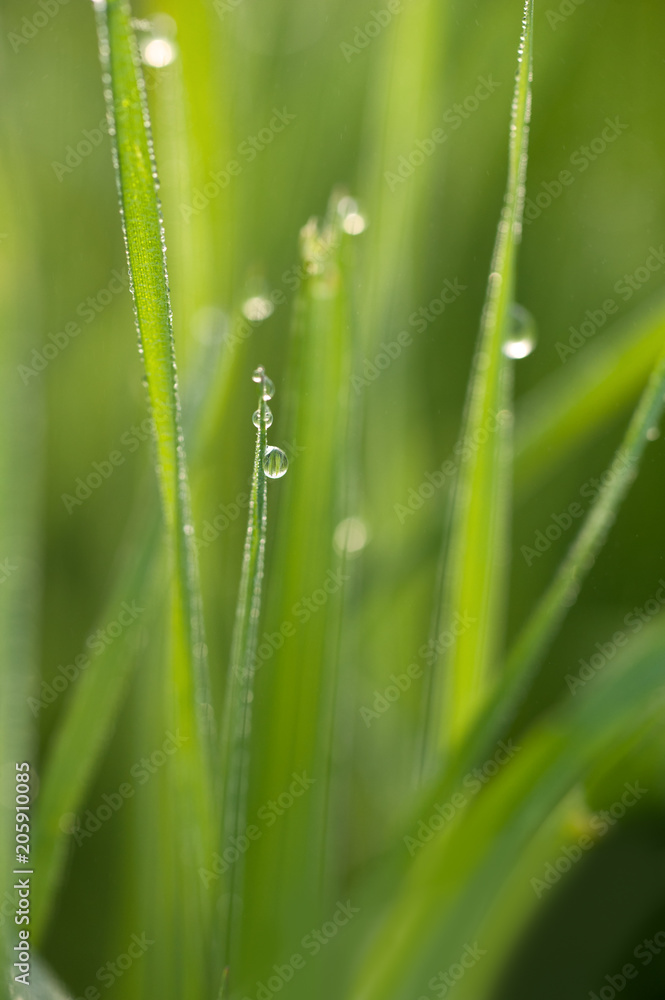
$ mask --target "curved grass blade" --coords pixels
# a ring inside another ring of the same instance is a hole
[[[424,766],[428,771],[441,751],[457,745],[472,722],[486,691],[491,668],[498,658],[501,619],[506,588],[510,446],[509,435],[510,367],[502,348],[508,335],[514,295],[517,250],[521,235],[531,102],[530,89],[532,65],[533,3],[529,0],[525,4],[511,123],[508,179],[504,206],[498,230],[478,348],[474,362],[463,428],[463,441],[485,443],[465,449],[455,491],[451,521],[450,544],[443,581],[443,599],[438,622],[448,622],[455,614],[466,616],[472,623],[435,667],[426,698]],[[488,435],[487,426],[497,428]]]
[[[170,677],[167,689],[167,716],[179,730],[184,744],[174,763],[173,793],[180,806],[177,812],[179,922],[173,929],[173,947],[165,949],[172,963],[172,988],[177,994],[186,991],[196,995],[209,989],[210,961],[206,943],[211,930],[209,903],[197,875],[214,845],[211,768],[212,708],[209,690],[198,575],[180,411],[162,221],[144,82],[127,0],[110,0],[96,4],[100,55],[118,191],[140,347],[144,362],[150,411],[153,422],[158,476],[170,563],[171,601],[170,624]]]
[[[665,333],[665,306],[660,298],[647,308],[615,325],[598,339],[586,345],[580,355],[566,362],[563,368],[549,377],[522,400],[517,412],[515,443],[515,489],[517,494],[528,495],[545,479],[553,477],[562,464],[580,449],[628,403],[638,394],[660,354]]]
[[[662,626],[645,633],[588,692],[536,725],[523,741],[516,756],[431,840],[424,844],[411,862],[387,914],[370,945],[348,1000],[406,1000],[421,993],[429,977],[459,961],[467,943],[478,940],[527,851],[537,864],[532,873],[536,877],[550,858],[546,851],[552,844],[547,837],[535,852],[544,824],[551,823],[563,801],[601,758],[626,737],[643,730],[662,717],[665,693],[661,663],[665,636]],[[421,818],[432,814],[439,795],[431,798]]]
[[[267,445],[268,408],[267,401],[273,395],[264,368],[257,368],[252,379],[259,383],[259,401],[255,452],[243,562],[230,661],[226,685],[222,756],[222,769],[225,780],[222,822],[222,851],[227,844],[234,843],[246,827],[253,689],[264,569],[267,526],[267,478],[263,463]],[[231,869],[228,883],[224,918],[225,966],[224,990],[234,981],[240,928],[236,906],[242,895],[243,866],[241,858]]]

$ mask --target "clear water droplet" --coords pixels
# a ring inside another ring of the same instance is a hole
[[[288,459],[284,451],[277,447],[270,446],[265,449],[262,462],[264,472],[269,478],[276,479],[284,476],[288,468]]]
[[[514,303],[510,310],[511,333],[503,346],[503,353],[508,357],[514,359],[521,359],[530,355],[536,347],[537,339],[535,320],[529,311],[521,305]]]
[[[173,43],[166,38],[157,37],[153,37],[146,42],[142,47],[141,55],[143,63],[154,68],[162,68],[171,64],[176,59],[176,49]]]
[[[271,379],[265,376],[263,382],[263,392],[262,397],[265,402],[272,399],[275,393],[275,388],[274,384]]]
[[[252,374],[252,381],[256,383],[260,383],[263,379],[265,375],[265,370],[261,365],[254,370]]]
[[[264,422],[265,427],[268,428],[273,424],[273,415],[268,406],[265,407]],[[252,416],[252,421],[255,427],[259,428],[261,419],[261,414],[260,410],[256,410]]]

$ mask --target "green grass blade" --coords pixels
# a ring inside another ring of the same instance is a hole
[[[515,443],[515,490],[519,495],[529,495],[544,479],[549,479],[627,404],[637,396],[660,354],[665,332],[665,308],[660,297],[645,309],[631,315],[583,347],[577,356],[566,361],[564,365],[523,399],[517,411]]]
[[[510,367],[502,348],[509,334],[510,316],[515,290],[516,256],[521,234],[531,97],[530,92],[532,58],[533,4],[528,0],[525,7],[512,114],[507,191],[495,246],[482,325],[471,381],[463,430],[463,441],[483,443],[465,449],[457,481],[451,525],[451,541],[445,570],[443,604],[439,620],[445,624],[457,614],[469,617],[473,624],[460,635],[455,644],[437,664],[429,695],[425,742],[426,758],[435,759],[439,749],[457,745],[470,725],[486,690],[490,672],[498,657],[501,621],[506,589],[510,444],[509,439]]]
[[[267,447],[268,406],[266,400],[272,396],[264,368],[258,368],[253,377],[259,384],[258,422],[246,538],[231,655],[226,686],[222,762],[225,784],[222,823],[222,849],[245,830],[247,823],[247,800],[254,677],[263,584],[267,527],[267,477],[262,463]],[[240,925],[235,902],[242,898],[243,862],[240,858],[232,867],[227,888],[227,901],[224,922],[225,951],[224,963],[229,972],[229,983],[234,983]]]
[[[642,636],[589,692],[536,726],[520,743],[519,751],[444,829],[420,848],[405,874],[382,925],[371,943],[349,1000],[407,1000],[421,992],[429,977],[457,962],[467,942],[478,941],[512,874],[571,791],[616,744],[632,733],[645,731],[662,713],[665,695],[662,672],[664,630],[659,627]],[[540,862],[531,874],[538,876],[550,855],[530,854]],[[433,814],[438,796],[432,798],[420,818]],[[553,847],[548,837],[543,846]],[[457,792],[469,787],[456,785]]]
[[[96,7],[108,115],[112,137],[118,189],[139,340],[145,368],[150,411],[153,422],[158,475],[170,562],[171,598],[171,675],[166,690],[167,714],[186,741],[174,764],[173,792],[180,805],[178,811],[179,926],[174,928],[174,946],[165,951],[173,965],[172,990],[197,994],[208,988],[212,957],[205,949],[211,929],[208,899],[196,874],[209,856],[214,840],[212,813],[211,750],[212,709],[208,681],[200,595],[181,420],[162,222],[145,89],[127,0],[110,0]]]
[[[518,637],[509,655],[506,668],[506,685],[511,697],[516,697],[528,679],[564,618],[568,609],[575,600],[585,576],[593,565],[617,516],[618,511],[637,474],[639,463],[648,442],[648,432],[659,424],[665,403],[665,350],[658,360],[631,420],[614,460],[603,479],[600,493],[586,517],[578,536],[556,574],[553,581]]]

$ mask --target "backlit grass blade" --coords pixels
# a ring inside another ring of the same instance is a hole
[[[330,889],[329,822],[329,775],[333,759],[333,721],[337,684],[339,620],[344,583],[344,541],[334,546],[335,528],[345,518],[348,400],[351,385],[346,293],[341,261],[345,248],[343,201],[333,197],[325,224],[312,220],[301,232],[304,280],[296,302],[291,357],[294,373],[291,395],[292,416],[287,436],[295,448],[279,511],[279,533],[268,573],[268,611],[258,653],[256,685],[256,731],[264,748],[253,770],[250,807],[253,819],[264,814],[268,802],[291,801],[290,807],[267,828],[248,854],[245,927],[254,929],[243,948],[242,974],[253,982],[293,947],[307,930],[325,917]]]
[[[180,937],[181,962],[171,948],[167,951],[173,964],[173,990],[205,991],[209,958],[204,955],[209,931],[208,904],[196,872],[207,861],[213,843],[210,765],[212,708],[208,685],[202,617],[177,382],[163,232],[145,89],[127,0],[111,0],[96,5],[104,85],[139,340],[144,361],[150,412],[153,419],[158,476],[168,547],[172,593],[171,610],[171,670],[167,693],[168,713],[187,740],[174,765],[174,794],[179,799],[178,824],[180,882],[180,924],[174,928],[174,943]]]
[[[439,750],[456,745],[470,726],[486,691],[491,671],[498,658],[506,587],[510,445],[510,367],[503,349],[509,334],[515,287],[516,254],[521,235],[531,98],[530,94],[533,23],[533,4],[528,0],[525,6],[511,123],[508,180],[504,206],[496,240],[479,343],[473,367],[462,436],[466,444],[457,480],[443,588],[443,604],[438,620],[445,628],[458,614],[471,622],[436,666],[428,697],[425,752],[431,763]]]
[[[645,309],[635,313],[584,345],[554,373],[523,399],[517,411],[515,443],[515,488],[517,494],[529,494],[545,479],[553,477],[566,461],[578,451],[630,401],[637,396],[660,354],[665,334],[665,308],[660,298]]]
[[[563,800],[611,748],[632,733],[643,732],[662,715],[665,694],[662,670],[663,628],[644,634],[589,691],[538,725],[518,744],[519,750],[474,797],[465,784],[457,785],[454,790],[465,793],[466,804],[442,830],[421,843],[370,946],[348,1000],[406,1000],[423,992],[428,979],[459,961],[467,943],[478,941],[490,950],[493,944],[482,937],[497,904],[510,906],[510,894],[502,896],[527,852],[531,852],[541,836],[543,824],[551,823]],[[539,849],[530,855],[534,862],[533,877],[540,876],[551,856],[544,849],[561,848],[546,837]],[[420,818],[429,818],[440,799],[434,796]],[[516,922],[509,939],[512,946],[521,922],[519,913],[513,912]]]
[[[506,688],[515,698],[527,681],[576,597],[586,575],[594,563],[617,516],[620,506],[637,475],[639,463],[648,442],[650,430],[658,427],[665,403],[665,350],[657,362],[612,463],[603,479],[599,495],[585,518],[580,532],[542,599],[519,635],[509,655],[506,670]]]
[[[247,801],[254,674],[264,572],[267,523],[267,478],[263,462],[267,446],[267,429],[270,419],[267,401],[273,395],[264,368],[258,368],[253,377],[259,386],[256,440],[246,539],[232,648],[226,686],[222,762],[225,783],[222,822],[222,851],[243,833],[247,824]],[[232,866],[226,889],[226,903],[224,919],[224,963],[228,972],[228,983],[234,984],[240,926],[240,916],[236,903],[242,899],[243,875],[242,857]]]

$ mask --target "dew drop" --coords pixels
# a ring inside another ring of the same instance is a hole
[[[270,409],[266,405],[265,409],[264,420],[264,425],[267,429],[273,424],[273,415]],[[252,416],[252,421],[255,427],[259,428],[261,420],[261,414],[260,410],[256,410]]]
[[[265,402],[272,399],[275,393],[275,388],[274,384],[271,379],[264,375],[263,382],[263,390],[262,397]]]
[[[156,68],[162,68],[171,64],[176,59],[176,52],[175,47],[172,42],[165,38],[154,37],[147,41],[142,50],[142,61],[147,65]]]
[[[508,357],[514,359],[521,359],[530,355],[535,348],[537,339],[535,320],[529,311],[515,302],[510,309],[511,334],[503,345],[503,353]]]
[[[340,554],[355,555],[362,551],[366,546],[368,539],[368,532],[365,523],[360,519],[356,517],[350,517],[341,521],[335,528],[333,539],[333,544],[336,551]]]
[[[269,478],[274,479],[280,478],[286,474],[288,467],[288,459],[284,451],[277,447],[269,446],[264,453],[262,463],[264,472]]]
[[[252,374],[252,381],[256,383],[260,383],[263,379],[265,375],[265,369],[261,366],[256,368]]]

